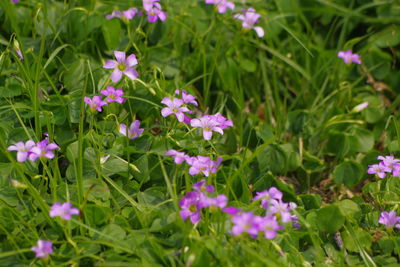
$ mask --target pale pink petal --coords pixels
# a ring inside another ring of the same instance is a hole
[[[126,128],[127,130],[127,128],[125,124],[121,123],[120,126],[119,131],[122,135],[126,136],[127,134]]]
[[[119,63],[121,63],[125,61],[126,56],[125,52],[121,51],[114,51],[115,58],[116,58]]]
[[[175,114],[179,122],[183,122],[184,120],[184,113],[182,112],[178,112]]]
[[[126,76],[132,80],[135,80],[138,76],[139,75],[137,71],[134,69],[128,68],[124,71],[123,72]]]
[[[200,120],[198,119],[192,119],[190,123],[192,127],[202,127],[202,124]]]
[[[122,77],[122,71],[121,71],[117,69],[115,69],[112,73],[110,79],[111,77],[111,80],[115,83],[119,82]]]
[[[164,97],[161,102],[161,103],[166,105],[170,107],[171,105],[172,107],[172,100],[170,98],[166,97]]]
[[[166,107],[162,109],[161,112],[162,116],[165,117],[166,117],[174,113],[170,108]]]
[[[260,38],[264,36],[264,29],[260,27],[259,28],[258,26],[253,28],[256,32],[257,34]]]
[[[17,155],[17,160],[18,162],[22,162],[26,161],[28,156],[28,152],[18,152]]]
[[[118,62],[114,60],[106,60],[106,62],[104,66],[103,64],[103,68],[110,69],[114,69],[118,66]]]
[[[210,140],[212,137],[212,131],[209,131],[203,130],[203,136],[205,140]]]
[[[132,54],[127,58],[126,62],[129,67],[131,67],[138,64],[138,62],[136,56],[133,54]]]

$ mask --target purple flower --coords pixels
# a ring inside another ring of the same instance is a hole
[[[103,99],[99,96],[93,96],[93,98],[92,99],[88,97],[84,97],[84,102],[89,105],[89,106],[93,111],[96,110],[99,112],[102,112],[102,106],[107,105],[107,102],[101,100]]]
[[[183,122],[185,118],[183,113],[191,113],[191,112],[187,107],[183,106],[184,102],[182,99],[173,98],[172,101],[169,97],[164,97],[161,103],[167,105],[167,107],[163,108],[161,111],[162,117],[166,117],[172,114],[175,114],[179,122]]]
[[[140,122],[139,120],[135,120],[130,126],[130,127],[128,130],[126,125],[122,123],[120,126],[119,132],[123,135],[128,137],[129,139],[133,140],[143,133],[144,129],[143,128],[139,128],[140,126]]]
[[[212,198],[213,197],[206,197],[205,202],[205,206],[208,207],[218,207],[222,209],[223,208],[227,205],[228,199],[225,195],[221,194],[216,197]]]
[[[30,150],[35,146],[35,142],[32,140],[28,140],[26,143],[22,142],[18,142],[8,147],[8,151],[17,151],[17,161],[19,162],[23,162],[27,160],[30,153],[31,153]]]
[[[107,15],[106,14],[106,19],[109,20],[116,17],[119,18],[124,18],[124,17],[129,20],[133,19],[136,15],[140,16],[143,14],[136,8],[131,8],[127,10],[121,12],[121,11],[114,10],[111,14]]]
[[[272,187],[268,190],[265,190],[261,192],[257,192],[255,197],[253,199],[254,201],[262,199],[261,200],[261,206],[267,210],[270,200],[274,199],[277,200],[281,200],[283,195],[281,191],[279,191],[276,187]]]
[[[107,60],[105,66],[104,64],[103,68],[110,69],[114,69],[114,70],[111,75],[111,80],[115,83],[117,83],[121,79],[123,74],[127,75],[126,76],[132,80],[134,80],[138,77],[139,73],[135,70],[136,69],[130,68],[138,64],[138,62],[135,55],[133,54],[129,55],[126,59],[126,53],[121,51],[114,51],[114,53],[116,60]]]
[[[231,231],[232,235],[236,236],[241,234],[245,232],[249,234],[252,238],[256,238],[258,234],[259,230],[258,224],[253,213],[251,212],[245,212],[243,213],[239,213],[233,216],[232,218],[232,222],[234,225]]]
[[[230,120],[229,120],[219,113],[218,113],[214,115],[212,115],[219,124],[219,126],[221,129],[225,129],[229,127],[231,127],[233,126],[233,122]]]
[[[391,155],[389,156],[385,156],[387,157],[382,156],[378,156],[377,159],[382,161],[383,164],[388,167],[392,169],[394,166],[395,165],[399,162],[400,162],[400,160],[393,157],[395,156]]]
[[[79,214],[79,210],[76,208],[72,208],[72,204],[68,202],[66,202],[62,204],[57,202],[53,204],[50,210],[50,217],[60,217],[65,220],[69,220],[71,219],[71,215],[77,215]]]
[[[378,222],[381,224],[385,225],[390,228],[396,227],[396,228],[400,229],[400,216],[398,216],[397,217],[396,212],[392,211],[388,212],[382,212],[381,214]]]
[[[256,221],[258,221],[259,229],[264,232],[264,235],[266,239],[270,239],[270,240],[275,238],[278,230],[281,230],[282,228],[279,224],[275,216],[259,217],[258,215],[256,218]]]
[[[161,6],[158,2],[154,2],[152,6],[150,8],[146,9],[148,18],[149,23],[153,23],[156,22],[159,18],[161,21],[165,21],[167,17],[167,13],[162,11],[162,7]]]
[[[361,61],[359,55],[355,53],[354,55],[351,50],[346,50],[348,51],[339,51],[337,56],[343,59],[345,63],[353,63],[353,62],[357,64],[361,64]]]
[[[206,140],[210,140],[212,137],[212,131],[217,132],[223,135],[223,130],[220,126],[220,124],[214,116],[208,115],[206,115],[202,117],[197,119],[192,119],[190,123],[192,127],[196,127],[203,128],[203,138]]]
[[[281,201],[282,200],[278,200],[272,199],[269,204],[267,211],[267,214],[268,216],[273,215],[277,216],[281,218],[282,222],[287,223],[285,222],[289,222],[292,220],[292,216],[290,212],[291,209],[289,204]]]
[[[106,101],[109,103],[113,102],[122,103],[125,101],[125,98],[121,97],[125,94],[124,93],[122,89],[115,89],[115,88],[111,86],[107,86],[106,89],[107,90],[101,90],[101,94],[102,94],[105,96],[107,96]]]
[[[242,212],[243,211],[239,209],[231,206],[227,207],[222,209],[223,212],[228,214],[232,216]]]
[[[235,6],[233,2],[230,2],[226,0],[205,0],[205,3],[208,4],[212,4],[216,5],[217,8],[219,13],[224,13],[226,12],[228,8],[232,10],[233,10]]]
[[[223,158],[219,158],[217,161],[213,161],[208,157],[202,156],[198,156],[196,157],[188,157],[186,158],[186,162],[191,166],[189,169],[189,174],[191,175],[195,175],[201,173],[202,173],[207,177],[212,173],[216,173],[219,165],[221,163],[222,159]]]
[[[240,20],[244,22],[242,22],[242,27],[246,29],[254,29],[260,38],[264,36],[264,29],[258,26],[254,26],[254,24],[259,22],[258,20],[261,16],[260,14],[256,13],[255,9],[251,8],[246,9],[248,10],[243,10],[243,14],[238,14],[234,16],[235,18]]]
[[[35,146],[30,149],[29,159],[32,161],[36,161],[39,157],[42,158],[46,158],[50,159],[54,158],[55,154],[52,150],[60,149],[58,145],[54,143],[49,143],[48,139],[47,138],[37,143],[36,144]]]
[[[165,155],[168,156],[173,156],[174,158],[174,160],[176,164],[180,164],[186,160],[187,155],[183,152],[181,152],[171,149],[172,150],[168,150]]]
[[[368,172],[368,174],[375,174],[380,178],[382,179],[387,175],[385,174],[392,171],[390,167],[385,166],[381,161],[379,164],[377,164],[369,165]]]
[[[35,252],[36,254],[35,256],[38,258],[46,258],[53,252],[52,243],[51,241],[42,240],[38,240],[37,242],[37,246],[32,247],[31,250]]]
[[[188,94],[186,90],[182,90],[182,99],[184,102],[184,103],[188,104],[190,103],[196,106],[198,106],[198,104],[196,100],[195,101],[196,97],[195,96]],[[181,90],[177,89],[175,90],[175,94],[179,95]]]
[[[14,3],[18,3],[20,1],[18,0],[10,0]]]
[[[194,184],[193,187],[194,190],[198,192],[201,192],[214,193],[214,186],[210,185],[206,185],[206,181],[204,179],[199,182]]]
[[[152,9],[150,8],[153,8],[154,4],[160,0],[143,0],[143,6],[144,10],[148,11]]]
[[[195,192],[190,192],[185,195],[180,202],[179,205],[181,209],[179,213],[180,213],[182,219],[185,220],[189,217],[192,224],[195,224],[200,221],[201,217],[201,216],[200,212],[204,205],[205,204],[201,201],[202,195],[201,193],[194,191]]]

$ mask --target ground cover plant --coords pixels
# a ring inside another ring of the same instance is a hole
[[[400,177],[400,126],[398,120],[400,73],[400,3],[396,0],[243,0],[142,0],[1,0],[0,8],[0,266],[398,266],[400,257]]]

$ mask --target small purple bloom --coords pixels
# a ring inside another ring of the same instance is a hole
[[[191,166],[189,169],[189,174],[191,175],[195,175],[201,173],[202,173],[207,177],[212,173],[216,173],[219,165],[221,163],[222,159],[223,158],[219,158],[218,161],[214,161],[209,158],[210,157],[200,156],[200,155],[196,157],[188,157],[186,158],[186,162]]]
[[[382,163],[386,166],[390,168],[393,168],[395,164],[397,164],[400,160],[393,157],[395,156],[391,155],[389,156],[384,157],[382,156],[378,156],[377,159],[382,161]]]
[[[175,98],[171,99],[165,96],[161,102],[161,103],[167,105],[167,107],[163,108],[161,111],[162,117],[166,117],[170,115],[175,114],[179,122],[183,122],[185,118],[183,113],[191,113],[191,112],[187,107],[183,106],[184,102],[182,99]]]
[[[273,239],[276,237],[277,231],[282,229],[282,226],[280,226],[275,216],[269,216],[267,217],[262,217],[262,219],[260,225],[261,230],[264,232],[264,235],[266,239]]]
[[[394,177],[400,177],[400,164],[396,164],[393,166],[392,175]]]
[[[158,2],[154,2],[151,8],[150,8],[145,11],[147,11],[148,21],[151,23],[153,23],[156,22],[159,18],[161,21],[165,21],[167,17],[167,13],[162,11],[162,7],[161,6]]]
[[[246,29],[254,29],[260,38],[264,36],[264,29],[258,26],[254,26],[254,24],[259,22],[258,20],[261,16],[260,14],[256,13],[256,10],[252,8],[248,8],[247,10],[243,10],[243,14],[238,14],[234,16],[237,19],[242,21],[242,27]]]
[[[18,142],[8,147],[8,151],[17,151],[17,161],[19,162],[23,162],[27,160],[30,153],[31,153],[30,150],[35,146],[35,142],[32,140],[28,140],[26,143],[22,142]]]
[[[207,197],[205,201],[205,206],[208,207],[218,207],[222,209],[223,208],[227,205],[228,199],[225,195],[221,194],[216,197],[212,198],[213,197]]]
[[[51,241],[42,240],[38,240],[37,244],[38,245],[31,248],[32,251],[35,252],[37,258],[46,258],[53,252],[52,243]]]
[[[153,8],[154,4],[158,2],[160,0],[143,0],[143,6],[144,10],[148,11],[152,9],[150,8]]]
[[[208,4],[212,4],[216,5],[217,8],[219,13],[224,13],[226,12],[228,8],[232,10],[236,7],[235,6],[233,2],[230,2],[226,0],[205,0],[205,3]]]
[[[119,82],[122,77],[124,73],[129,79],[134,80],[138,77],[138,73],[135,69],[131,68],[139,63],[138,62],[135,55],[133,54],[129,55],[126,59],[126,53],[122,51],[114,51],[114,53],[116,60],[107,60],[105,65],[103,65],[103,68],[110,69],[114,69],[114,70],[111,75],[111,80],[115,83]]]
[[[223,212],[228,214],[232,216],[242,212],[243,211],[239,209],[231,206],[227,207],[222,209]]]
[[[231,231],[232,235],[236,236],[241,234],[245,232],[249,234],[252,238],[256,238],[258,234],[259,230],[258,224],[256,223],[254,214],[251,212],[246,212],[242,213],[238,213],[232,217],[232,222],[234,225]]]
[[[225,129],[229,127],[231,127],[233,126],[233,122],[230,120],[229,120],[222,115],[223,114],[218,113],[214,115],[210,115],[214,117],[217,122],[218,122],[221,129]]]
[[[123,135],[128,137],[129,139],[133,140],[135,139],[143,133],[144,129],[142,128],[140,128],[140,121],[138,120],[136,120],[131,124],[129,129],[127,129],[127,127],[124,123],[120,124],[119,132]]]
[[[337,56],[343,59],[345,63],[353,63],[353,62],[357,64],[361,64],[361,61],[359,55],[355,53],[353,54],[351,50],[346,50],[348,51],[339,51]]]
[[[383,179],[386,175],[386,173],[390,173],[392,171],[391,168],[390,168],[386,166],[381,162],[378,164],[369,165],[368,172],[368,174],[376,174],[379,178]]]
[[[276,187],[272,187],[268,190],[265,190],[261,192],[257,192],[256,195],[253,199],[254,201],[262,199],[261,200],[261,206],[267,210],[270,200],[274,199],[277,200],[281,200],[283,195],[281,191],[279,191]]]
[[[217,132],[223,135],[223,130],[220,126],[220,123],[216,120],[215,116],[207,115],[197,119],[192,119],[191,121],[191,125],[192,127],[196,127],[203,128],[203,138],[206,140],[210,140],[212,137],[212,131]]]
[[[204,179],[199,182],[193,185],[193,189],[198,192],[201,192],[214,193],[214,186],[210,185],[206,185],[206,181]]]
[[[398,216],[397,217],[396,212],[392,211],[388,212],[382,212],[378,222],[390,228],[396,227],[396,228],[400,229],[400,216]]]
[[[194,105],[197,106],[198,106],[198,104],[196,100],[196,97],[192,95],[188,94],[186,90],[182,90],[182,101],[183,99],[184,103],[189,104],[189,103]],[[177,89],[175,90],[175,94],[179,95],[181,90]]]
[[[55,155],[53,151],[53,150],[60,149],[58,145],[54,143],[49,143],[48,139],[47,138],[37,143],[36,144],[35,146],[30,149],[29,159],[32,161],[36,161],[39,157],[42,158],[52,159]]]
[[[187,220],[185,219],[189,218],[193,225],[199,222],[201,218],[201,216],[200,212],[204,205],[205,204],[201,202],[202,194],[198,192],[194,191],[195,192],[190,192],[185,195],[180,202],[179,205],[181,209],[180,212],[179,212],[183,220]]]
[[[84,102],[89,105],[89,106],[93,111],[96,110],[99,112],[102,112],[102,106],[107,105],[107,102],[101,100],[103,99],[99,96],[93,96],[93,98],[92,99],[88,97],[84,97]]]
[[[286,223],[291,221],[292,220],[292,216],[290,212],[290,205],[280,200],[278,200],[272,199],[269,204],[270,204],[268,207],[267,214],[268,216],[273,215],[280,217],[282,222]]]
[[[180,164],[186,160],[187,155],[183,152],[181,152],[171,149],[172,150],[168,150],[165,155],[168,156],[173,156],[174,158],[174,160],[176,164]]]
[[[127,10],[121,12],[121,11],[114,10],[111,14],[107,15],[106,14],[106,19],[109,20],[116,17],[119,18],[125,18],[129,20],[133,19],[136,15],[140,16],[143,14],[136,8],[131,8]]]
[[[57,202],[53,204],[50,210],[50,217],[60,217],[65,220],[69,220],[71,219],[71,215],[79,215],[79,210],[76,208],[72,208],[72,204],[68,202],[63,203],[63,204]]]
[[[107,96],[106,101],[106,102],[110,103],[112,102],[123,103],[125,100],[124,96],[123,98],[124,93],[122,89],[115,89],[115,88],[111,86],[107,86],[106,89],[107,90],[101,90],[101,94],[102,94],[105,96]]]

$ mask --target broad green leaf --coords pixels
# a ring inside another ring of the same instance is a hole
[[[351,187],[356,185],[362,180],[360,179],[364,176],[363,167],[357,162],[348,160],[343,162],[336,166],[333,172],[333,179],[336,184],[344,184],[349,187]]]
[[[335,205],[328,205],[316,211],[316,223],[319,229],[323,232],[334,233],[341,229],[344,224],[345,220],[345,218],[338,207]]]

